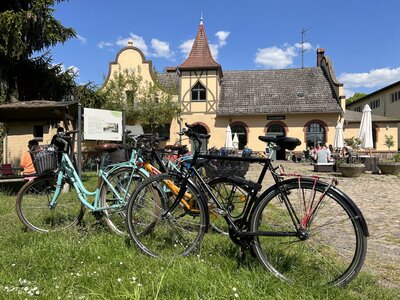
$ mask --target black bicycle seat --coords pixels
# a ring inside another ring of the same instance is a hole
[[[297,138],[289,137],[273,137],[263,136],[259,136],[259,140],[263,141],[267,143],[274,143],[280,147],[281,149],[294,150],[297,146],[301,145],[301,141]]]

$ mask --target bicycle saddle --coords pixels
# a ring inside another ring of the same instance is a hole
[[[301,145],[301,141],[297,138],[289,137],[273,137],[263,136],[259,136],[259,140],[263,141],[267,143],[274,143],[280,147],[281,149],[294,150],[297,146]]]
[[[165,145],[165,149],[168,150],[181,150],[185,148],[187,146],[185,145]]]
[[[95,149],[95,150],[107,152],[113,152],[122,148],[124,147],[120,144],[112,143],[108,144],[101,144],[96,146]]]

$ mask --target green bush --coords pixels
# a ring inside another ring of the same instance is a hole
[[[400,162],[400,153],[399,152],[397,153],[393,156],[394,161],[396,162]]]

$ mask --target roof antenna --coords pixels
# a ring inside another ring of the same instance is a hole
[[[304,68],[304,52],[308,51],[306,50],[308,49],[304,49],[304,45],[307,41],[304,40],[305,33],[313,27],[310,27],[306,29],[303,28],[301,32],[301,50],[302,64],[301,68]]]
[[[201,10],[201,14],[200,25],[204,24],[203,23],[203,15]]]

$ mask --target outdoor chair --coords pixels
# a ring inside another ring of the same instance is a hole
[[[1,164],[1,176],[10,176],[14,175],[13,172],[12,165],[10,164]]]

